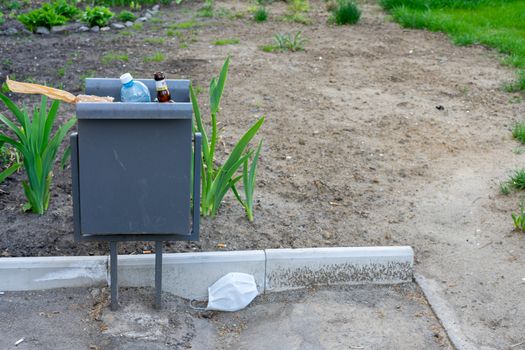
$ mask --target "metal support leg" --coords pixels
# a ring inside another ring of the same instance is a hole
[[[155,309],[161,309],[162,305],[162,261],[163,241],[156,241],[155,244]]]
[[[117,242],[112,240],[110,243],[110,263],[111,297],[111,310],[115,312],[118,308],[118,271],[117,258],[118,260]]]

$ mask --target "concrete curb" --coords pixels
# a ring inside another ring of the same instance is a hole
[[[0,258],[0,291],[16,291],[49,289],[65,287],[74,287],[97,286],[106,284],[107,276],[107,257],[101,256],[63,257],[32,257]]]
[[[340,248],[274,249],[249,251],[163,254],[163,291],[187,298],[202,298],[207,296],[207,288],[223,275],[230,272],[244,272],[254,275],[260,292],[270,292],[294,289],[317,285],[356,284],[392,284],[412,281],[413,251],[411,247],[350,247]],[[66,287],[90,287],[108,284],[109,259],[105,256],[98,257],[76,257],[0,258],[0,291],[14,291],[37,290]],[[127,255],[119,257],[119,286],[124,287],[154,286],[154,255]]]
[[[458,320],[455,312],[446,300],[441,296],[442,290],[440,284],[419,274],[415,274],[415,279],[422,291],[434,313],[444,329],[455,349],[460,350],[482,350],[479,346],[471,343],[466,336],[462,333],[459,320]],[[483,349],[487,349],[484,346]]]
[[[207,299],[207,288],[221,277],[230,272],[241,272],[253,275],[260,293],[264,292],[265,268],[265,253],[261,250],[253,251],[207,252],[195,253],[163,254],[163,274],[162,289],[175,295],[191,299]],[[154,255],[128,255],[126,256],[119,256],[118,267],[119,286],[130,287],[154,286]]]
[[[265,291],[281,291],[301,288],[314,285],[361,284],[393,284],[411,281],[413,276],[413,251],[411,247],[372,247],[336,248],[290,249],[266,249],[266,286]]]

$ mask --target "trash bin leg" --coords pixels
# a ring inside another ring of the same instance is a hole
[[[118,273],[117,258],[118,260],[117,242],[112,240],[110,243],[110,263],[111,297],[111,310],[115,312],[118,308]]]
[[[156,241],[155,244],[155,309],[161,309],[162,305],[162,259],[163,241]]]

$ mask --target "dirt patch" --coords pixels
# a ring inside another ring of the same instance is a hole
[[[311,26],[282,22],[278,18],[285,8],[280,2],[270,6],[270,22],[256,25],[249,20],[213,19],[198,27],[182,31],[190,47],[180,49],[181,38],[171,36],[161,47],[143,42],[146,37],[165,36],[165,27],[174,20],[187,20],[198,4],[185,4],[183,10],[162,11],[163,23],[150,23],[130,36],[114,33],[40,37],[10,37],[0,43],[0,56],[10,58],[12,65],[3,64],[2,72],[16,75],[21,81],[31,76],[40,82],[58,84],[75,93],[81,92],[80,76],[89,74],[112,78],[129,69],[136,76],[149,77],[155,69],[164,70],[170,78],[191,78],[195,85],[207,87],[212,76],[217,74],[227,54],[233,57],[222,106],[220,152],[229,151],[240,134],[261,115],[268,117],[260,133],[264,140],[256,193],[255,223],[249,223],[233,197],[228,195],[216,219],[203,219],[201,241],[168,243],[167,251],[216,250],[220,242],[229,250],[264,248],[329,246],[410,245],[415,248],[418,271],[443,284],[443,294],[459,315],[467,337],[481,348],[503,348],[522,341],[525,305],[522,300],[524,251],[523,236],[513,233],[510,212],[517,209],[518,194],[507,197],[498,194],[498,183],[513,169],[524,163],[525,155],[511,152],[519,145],[510,138],[509,126],[525,113],[521,97],[501,92],[501,85],[514,77],[514,72],[498,64],[499,55],[482,47],[455,47],[441,34],[403,29],[391,22],[375,4],[364,5],[364,17],[358,25],[349,27],[328,26],[323,2],[312,1]],[[22,213],[21,175],[0,184],[0,254],[11,256],[108,254],[107,244],[73,243],[70,174],[56,169],[51,210],[42,217]],[[258,46],[270,43],[273,34],[300,30],[308,40],[306,51],[293,53],[263,53]],[[129,54],[129,61],[103,65],[99,59],[109,51]],[[168,58],[163,63],[144,63],[143,59],[158,49]],[[123,245],[121,253],[143,252],[149,243]],[[239,38],[239,45],[215,46],[210,43],[220,38]],[[58,78],[56,70],[69,59],[73,60],[64,78]],[[232,1],[218,5],[242,10],[247,4]],[[62,109],[64,118],[72,113],[71,107]]]

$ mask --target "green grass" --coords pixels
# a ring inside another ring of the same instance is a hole
[[[170,29],[189,29],[198,26],[198,21],[197,23],[194,19],[188,21],[170,24],[168,27]]]
[[[125,22],[130,21],[132,22],[136,20],[137,18],[137,16],[133,13],[129,11],[125,10],[124,10],[119,13],[118,18],[121,22]]]
[[[160,52],[157,52],[153,54],[153,55],[145,57],[144,60],[145,63],[157,62],[161,62],[165,60],[165,56],[164,54]]]
[[[496,49],[500,52],[508,55],[506,63],[519,69],[516,81],[505,86],[505,90],[510,91],[525,90],[525,1],[519,0],[510,1],[500,0],[381,0],[381,4],[388,9],[395,20],[405,27],[439,31],[447,33],[455,44],[462,45],[480,44]]]
[[[164,44],[166,40],[165,38],[161,38],[154,37],[152,38],[148,38],[144,39],[144,43],[145,42],[149,44],[156,45],[162,45]]]
[[[513,127],[512,132],[512,136],[519,141],[524,144],[525,144],[525,123],[523,122],[517,122]]]
[[[128,62],[129,58],[127,54],[122,54],[114,52],[109,52],[102,56],[101,61],[103,64],[108,65],[114,62],[119,61],[124,62]]]
[[[310,25],[312,24],[312,20],[306,15],[302,13],[295,13],[291,14],[287,14],[281,17],[282,21],[289,22],[298,23],[306,25]]]
[[[292,13],[304,12],[308,12],[310,8],[309,5],[309,1],[307,0],[291,0],[288,6],[288,10]]]
[[[220,39],[213,42],[213,45],[219,46],[230,45],[239,44],[239,39],[231,38],[233,39]]]
[[[207,17],[209,18],[214,17],[214,10],[215,0],[205,0],[204,3],[204,4],[197,12],[197,16],[202,17]]]
[[[269,45],[265,45],[261,46],[261,50],[264,52],[271,53],[277,51],[278,49],[275,45],[271,44],[267,44]]]
[[[338,25],[342,25],[353,24],[357,23],[359,20],[361,15],[361,11],[353,0],[339,0],[336,6],[331,10],[332,14],[329,21]]]
[[[61,67],[57,69],[57,76],[61,78],[63,78],[65,75],[66,71],[64,67]]]
[[[511,191],[511,190],[510,186],[508,182],[503,182],[499,184],[500,193],[504,195],[509,195]]]
[[[514,174],[509,178],[508,182],[510,186],[511,187],[518,190],[522,190],[525,189],[525,169],[518,169],[520,170],[516,170]]]
[[[142,30],[144,26],[144,24],[140,22],[137,22],[133,24],[130,28],[131,28],[135,30]]]
[[[259,23],[264,22],[267,20],[268,16],[268,12],[265,7],[260,7],[256,9],[253,14],[253,19],[257,22]]]

